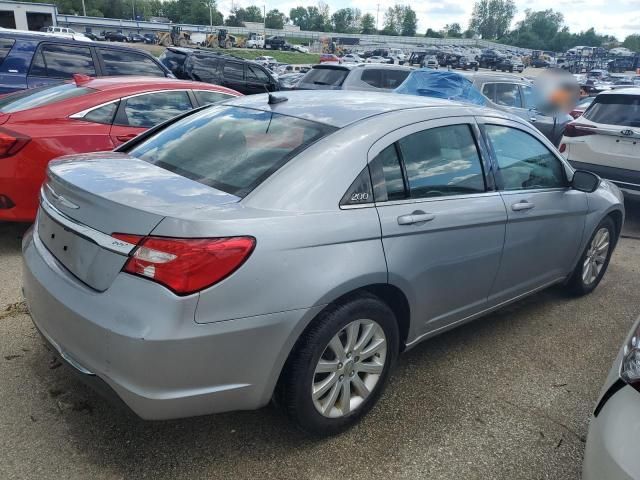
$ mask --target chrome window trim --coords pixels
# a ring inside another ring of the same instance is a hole
[[[57,209],[46,199],[44,185],[41,190],[40,203],[42,209],[51,219],[73,232],[107,250],[121,255],[128,256],[135,247],[137,246],[128,242],[118,239],[85,225],[79,223],[73,220]]]

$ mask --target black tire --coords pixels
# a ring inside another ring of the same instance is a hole
[[[356,424],[375,404],[385,387],[399,351],[399,335],[397,322],[393,311],[377,297],[369,294],[360,294],[343,303],[330,306],[318,316],[299,338],[282,371],[276,393],[276,404],[280,406],[294,423],[305,432],[318,436],[330,436],[342,432]],[[344,416],[333,418],[324,417],[316,408],[311,395],[313,377],[316,366],[332,338],[348,324],[357,319],[369,319],[375,321],[382,329],[386,337],[387,349],[384,367],[374,388],[365,400],[353,411]]]
[[[567,283],[568,290],[572,295],[581,296],[591,293],[599,284],[607,270],[613,250],[617,241],[617,229],[615,223],[611,217],[605,217],[595,229],[590,238],[572,274]],[[601,269],[595,280],[588,284],[583,279],[583,269],[593,241],[596,235],[602,228],[607,228],[609,236],[609,246],[605,260]]]

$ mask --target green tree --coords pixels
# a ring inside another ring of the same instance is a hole
[[[640,52],[640,34],[632,34],[628,36],[627,36],[624,41],[623,40],[622,46],[627,48],[635,52]]]
[[[286,21],[286,17],[283,13],[276,9],[273,9],[266,13],[265,22],[265,28],[276,29],[283,29]]]
[[[474,5],[469,27],[469,29],[476,31],[485,39],[497,39],[503,37],[508,31],[516,11],[514,0],[479,0]]]
[[[253,5],[247,7],[244,12],[245,17],[243,21],[254,22],[258,23],[264,21],[263,12],[261,8],[257,6]]]
[[[404,36],[415,36],[417,31],[417,17],[416,13],[409,5],[404,8],[403,16],[401,24],[401,34]]]
[[[388,8],[387,12],[385,13],[382,33],[386,35],[401,35],[414,36],[417,28],[417,17],[415,11],[410,6],[406,6],[397,4],[395,6]]]
[[[361,29],[360,33],[365,34],[372,34],[376,33],[375,19],[373,15],[368,13],[363,15],[361,21]]]
[[[333,31],[340,33],[357,33],[361,17],[361,13],[359,9],[351,8],[344,8],[336,11],[332,16]]]
[[[432,38],[442,38],[443,35],[439,32],[431,28],[428,28],[425,34],[425,37]]]
[[[451,38],[462,38],[462,28],[460,24],[458,23],[451,23],[453,24],[449,24],[445,25],[444,29],[443,29],[446,35],[446,37]]]

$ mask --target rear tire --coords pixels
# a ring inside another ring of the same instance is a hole
[[[374,406],[384,388],[399,351],[399,337],[397,321],[392,310],[378,298],[369,294],[362,294],[342,303],[331,306],[320,314],[299,338],[282,371],[276,392],[276,402],[300,429],[318,436],[328,436],[337,434],[353,426]]]
[[[567,284],[568,291],[577,296],[582,296],[591,293],[598,285],[602,279],[607,269],[617,238],[617,230],[614,222],[611,217],[605,217],[596,228],[588,242],[583,253],[580,258]]]

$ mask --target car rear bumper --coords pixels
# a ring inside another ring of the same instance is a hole
[[[98,384],[103,382],[132,410],[142,418],[157,420],[193,416],[235,410],[256,409],[268,403],[287,355],[307,321],[319,311],[320,307],[245,318],[208,324],[197,324],[194,319],[198,296],[178,297],[162,287],[147,280],[121,273],[106,292],[99,293],[89,288],[72,276],[47,250],[32,229],[25,236],[23,243],[24,273],[24,293],[34,324],[61,357],[81,374]]]
[[[14,205],[12,208],[0,208],[0,221],[29,222],[33,222],[38,206],[38,193],[44,177],[44,167],[40,176],[34,175],[26,169],[20,167],[19,157],[10,157],[0,160],[0,194],[9,198]]]

